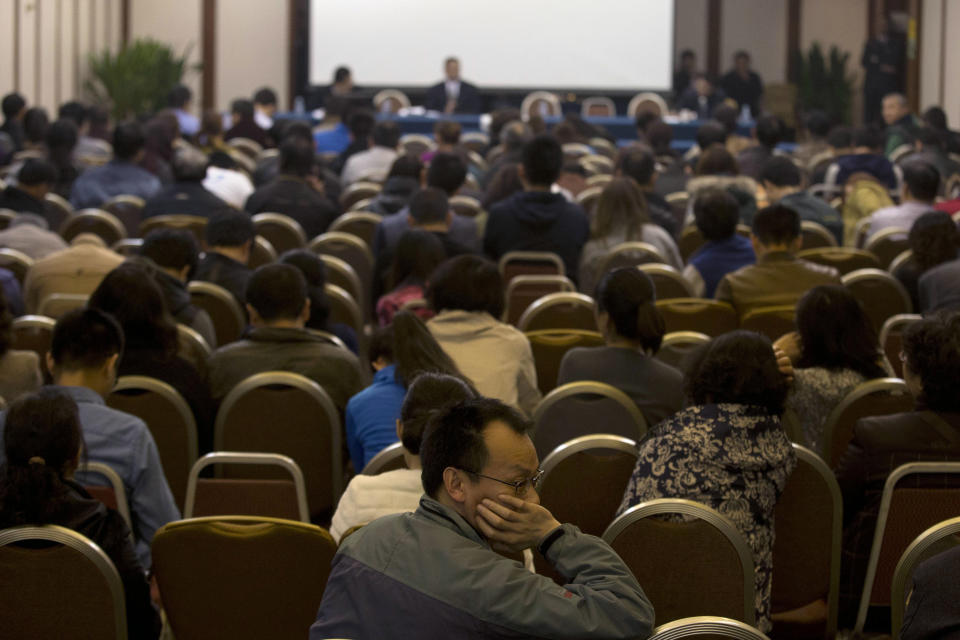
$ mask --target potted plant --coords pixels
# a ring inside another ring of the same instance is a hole
[[[851,53],[840,51],[835,45],[831,46],[828,57],[824,56],[822,48],[818,42],[814,42],[806,54],[798,50],[795,54],[796,73],[799,105],[801,112],[817,109],[823,110],[834,122],[850,124],[854,82],[853,78],[846,70]]]

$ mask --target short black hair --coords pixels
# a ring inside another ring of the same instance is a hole
[[[737,122],[739,114],[737,108],[728,102],[720,102],[713,110],[711,115],[713,119],[723,124],[729,134],[735,133],[737,129]]]
[[[292,137],[301,139],[313,144],[314,140],[313,133],[309,124],[301,121],[277,120],[273,127],[279,127],[279,134],[278,138],[281,142]]]
[[[782,141],[784,133],[784,126],[779,117],[771,114],[767,114],[761,116],[756,123],[756,136],[760,144],[772,150]]]
[[[903,180],[911,195],[918,200],[932,203],[938,194],[941,178],[938,170],[932,163],[920,158],[909,158],[900,164],[903,174]]]
[[[344,66],[340,66],[335,69],[333,77],[333,83],[339,83],[345,80],[352,75],[351,71],[348,67]]]
[[[722,143],[715,143],[703,149],[697,161],[695,172],[697,176],[708,175],[727,175],[729,176],[738,175],[740,171],[739,165],[734,157]]]
[[[915,140],[923,144],[924,150],[931,148],[942,150],[946,149],[946,142],[944,133],[930,126],[926,126],[917,128],[915,135]]]
[[[810,135],[815,138],[820,139],[824,138],[830,133],[831,122],[829,116],[822,109],[813,109],[806,114],[804,118],[804,125]]]
[[[281,173],[304,177],[310,174],[313,168],[315,160],[315,148],[313,142],[305,140],[298,136],[288,136],[281,143],[279,151],[280,156],[279,163],[279,169]]]
[[[940,211],[928,211],[916,219],[912,225],[908,236],[909,246],[913,253],[912,259],[922,272],[940,264],[957,259],[958,251],[960,247],[960,232],[956,223],[948,213]]]
[[[350,108],[350,101],[346,96],[330,95],[324,101],[324,110],[326,115],[343,119],[349,110]]]
[[[696,141],[701,150],[705,150],[713,144],[725,144],[729,133],[726,127],[720,122],[716,120],[708,120],[699,127],[696,134]]]
[[[56,323],[52,337],[50,351],[56,369],[70,371],[95,369],[101,366],[111,357],[116,354],[122,354],[124,345],[124,335],[119,323],[110,315],[97,309],[85,307],[65,313]]]
[[[52,158],[55,154],[54,151],[61,151],[65,153],[72,152],[76,145],[79,137],[77,126],[73,120],[68,118],[60,118],[51,124],[47,130],[46,139],[46,143]]]
[[[277,105],[277,96],[275,92],[268,87],[262,87],[255,92],[253,96],[253,101],[255,104],[266,105]]]
[[[612,270],[603,277],[597,287],[595,296],[598,313],[608,313],[618,335],[639,342],[644,350],[655,353],[660,347],[665,330],[664,320],[655,305],[656,300],[655,287],[650,277],[640,269],[624,267]]]
[[[656,161],[652,150],[643,145],[635,144],[624,149],[620,154],[617,167],[623,176],[631,178],[640,186],[648,186],[656,171]]]
[[[763,163],[759,177],[761,181],[766,181],[778,187],[793,186],[800,186],[802,183],[802,176],[800,170],[793,161],[786,157],[782,156],[772,156]]]
[[[466,164],[460,156],[453,153],[442,152],[434,155],[427,170],[426,181],[428,186],[441,189],[449,196],[454,195],[465,182],[468,170]]]
[[[683,50],[680,55],[681,60],[691,58],[695,58],[696,54],[693,50],[688,48]]]
[[[477,397],[476,393],[460,378],[446,374],[426,372],[419,375],[409,385],[400,410],[400,420],[402,424],[402,434],[401,441],[404,448],[414,455],[420,454],[424,431],[431,417],[451,406]]]
[[[753,221],[752,232],[764,245],[787,244],[800,236],[801,230],[801,220],[799,215],[795,210],[785,206],[777,204],[766,207],[757,212]]]
[[[305,278],[299,269],[289,264],[270,264],[259,267],[251,276],[246,289],[246,300],[265,321],[296,319],[303,310],[307,300],[307,287]]]
[[[391,166],[387,177],[407,177],[419,180],[420,175],[423,168],[423,164],[420,159],[413,155],[404,154],[397,157]]]
[[[753,331],[737,330],[717,337],[701,347],[691,356],[686,374],[686,389],[689,400],[693,405],[716,404],[739,404],[758,408],[771,415],[782,415],[789,386],[779,370],[770,339]]]
[[[671,145],[673,138],[673,129],[669,124],[659,119],[647,125],[646,132],[647,141],[656,154],[669,154],[671,151]]]
[[[253,240],[256,235],[255,229],[249,214],[243,212],[225,210],[209,217],[205,233],[206,244],[210,247],[239,247]]]
[[[474,475],[481,472],[489,459],[489,453],[483,435],[487,426],[494,422],[503,422],[517,434],[524,435],[530,431],[530,423],[519,411],[497,400],[488,398],[478,398],[465,401],[439,412],[428,423],[421,446],[422,485],[426,494],[436,499],[443,484],[443,474],[445,469],[452,467]]]
[[[908,325],[903,332],[903,350],[907,360],[907,366],[920,377],[923,389],[920,399],[927,409],[938,412],[960,412],[960,396],[956,389],[956,382],[960,377],[960,312],[948,312],[944,311],[924,318]]]
[[[376,123],[373,129],[372,136],[374,146],[380,146],[395,149],[399,143],[401,132],[398,124],[392,120],[385,120]]]
[[[427,298],[431,306],[437,313],[447,310],[456,310],[486,312],[498,320],[502,314],[504,305],[503,282],[496,264],[487,259],[474,255],[466,254],[449,259],[440,265],[434,273],[428,287]]]
[[[25,139],[32,143],[40,143],[44,141],[49,125],[49,117],[45,109],[38,107],[32,107],[25,112],[22,123]]]
[[[124,121],[115,126],[112,139],[114,154],[120,160],[131,160],[144,148],[146,140],[143,126],[139,123],[135,121]]]
[[[934,106],[927,109],[922,116],[923,121],[930,127],[940,131],[944,131],[948,129],[948,121],[946,113],[941,107]]]
[[[154,230],[147,234],[140,249],[140,255],[151,260],[160,267],[179,270],[188,267],[191,274],[198,264],[199,246],[193,233],[184,229],[165,228]]]
[[[347,124],[349,130],[355,141],[365,141],[371,135],[376,123],[375,115],[369,109],[358,109],[351,112]]]
[[[563,163],[563,152],[560,144],[554,137],[548,134],[540,134],[525,144],[522,151],[522,164],[527,181],[533,185],[544,186],[552,185],[558,177]]]
[[[390,268],[389,283],[391,289],[407,284],[418,284],[424,287],[437,268],[446,258],[446,253],[440,239],[433,233],[420,229],[415,228],[404,231],[397,243]]]
[[[736,198],[725,189],[717,188],[710,188],[698,194],[694,201],[693,209],[696,226],[707,241],[718,241],[728,239],[735,234],[740,217],[739,204]]]
[[[4,96],[2,100],[2,111],[5,119],[9,120],[16,117],[26,106],[26,100],[18,93],[13,92]]]
[[[183,108],[192,99],[192,92],[188,87],[182,84],[177,84],[168,94],[167,103],[169,107],[177,109]]]
[[[865,147],[872,150],[880,150],[883,146],[883,134],[876,127],[868,126],[862,126],[854,129],[852,135],[852,145],[856,147]]]
[[[240,120],[245,121],[253,119],[254,111],[253,103],[249,100],[241,98],[232,101],[231,106],[231,113],[239,116]]]
[[[28,158],[24,162],[17,175],[17,182],[26,186],[34,186],[44,184],[50,185],[57,181],[57,170],[52,163],[44,159]]]
[[[69,101],[60,106],[58,113],[58,117],[62,119],[69,119],[73,121],[79,129],[89,118],[89,107],[78,101]]]
[[[853,128],[843,125],[839,125],[831,128],[827,136],[827,143],[832,147],[838,149],[843,149],[853,146]]]
[[[420,224],[428,224],[444,222],[449,211],[449,201],[445,192],[439,188],[429,187],[419,191],[412,197],[409,207],[411,216]]]

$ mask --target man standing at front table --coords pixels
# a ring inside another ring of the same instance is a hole
[[[427,93],[424,106],[428,111],[438,111],[447,114],[459,113],[474,114],[481,112],[481,102],[478,90],[474,85],[461,80],[459,60],[455,57],[448,57],[445,61],[445,80],[431,87]]]

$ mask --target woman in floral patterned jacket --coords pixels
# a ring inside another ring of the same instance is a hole
[[[713,508],[731,520],[744,535],[752,550],[755,572],[757,627],[764,631],[770,631],[770,603],[775,504],[796,464],[796,456],[780,421],[787,392],[787,382],[779,370],[770,341],[757,333],[737,331],[715,338],[694,355],[686,375],[688,407],[660,424],[640,443],[638,461],[620,507],[620,514],[636,504],[659,498],[678,498],[692,500]]]

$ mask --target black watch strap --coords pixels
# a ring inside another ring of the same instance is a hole
[[[564,535],[565,531],[561,525],[549,533],[538,546],[538,552],[545,557],[549,549],[558,539]]]

